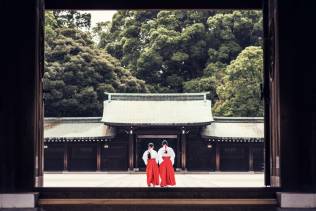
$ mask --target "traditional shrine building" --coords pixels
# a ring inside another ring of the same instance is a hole
[[[103,118],[46,118],[44,134],[45,138],[44,166],[46,171],[145,171],[145,166],[141,158],[149,142],[153,142],[157,151],[160,147],[162,140],[166,139],[171,147],[175,149],[176,157],[174,167],[179,171],[262,171],[264,166],[264,153],[263,118],[241,118],[213,117],[211,110],[211,101],[207,99],[206,93],[160,94],[138,94],[110,93],[104,104]]]

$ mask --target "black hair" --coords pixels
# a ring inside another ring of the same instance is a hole
[[[168,142],[165,140],[163,140],[162,143],[162,145],[167,145],[168,147]]]
[[[148,157],[148,159],[151,159],[151,154],[149,150],[147,155]],[[154,144],[152,143],[148,143],[148,147],[154,147]]]
[[[168,142],[165,140],[162,141],[162,146],[165,145],[169,146],[168,145]],[[168,153],[166,149],[164,153],[167,154]]]

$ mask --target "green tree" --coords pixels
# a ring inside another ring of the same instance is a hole
[[[148,90],[144,81],[136,79],[129,71],[121,66],[118,60],[95,46],[89,33],[81,30],[76,27],[59,27],[47,22],[45,28],[51,30],[51,33],[46,33],[45,42],[45,62],[44,85],[45,111],[45,116],[101,116],[103,103],[106,98],[104,92],[147,92]],[[48,16],[52,15],[48,13]]]
[[[210,96],[209,96],[211,100],[212,98],[213,103],[217,100],[216,85],[216,81],[211,77],[205,77],[201,78],[198,78],[188,81],[184,83],[184,92],[209,92]]]
[[[121,61],[122,66],[130,69],[131,73],[138,78],[144,80],[157,92],[181,92],[188,89],[184,87],[186,82],[193,80],[197,83],[199,79],[207,77],[215,77],[216,80],[221,80],[223,69],[246,47],[252,45],[260,46],[262,43],[262,13],[258,11],[209,10],[157,10],[143,11],[125,10],[116,12],[113,18],[111,24],[107,24],[104,30],[99,30],[100,38],[99,46],[107,52]]]
[[[251,46],[262,46],[263,27],[262,18],[262,11],[248,10],[243,11],[239,10],[234,11],[219,11],[214,15],[209,17],[207,21],[208,30],[209,44],[208,53],[209,59],[205,67],[204,71],[207,75],[211,75],[220,70],[225,66],[235,59],[238,54],[246,47]]]
[[[251,48],[261,48],[253,46],[262,46],[262,12],[253,10],[249,11],[219,10],[120,10],[113,16],[112,21],[101,22],[89,32],[90,24],[90,15],[82,12],[62,10],[58,11],[47,11],[45,15],[45,74],[44,83],[46,103],[46,115],[55,116],[77,116],[100,115],[105,92],[197,92],[208,91],[215,106],[214,110],[216,114],[229,116],[234,115],[260,115],[260,105],[256,104],[255,97],[244,98],[247,96],[256,96],[258,89],[259,78],[256,84],[243,82],[243,77],[250,77],[240,69],[238,65],[232,65],[239,63],[246,67],[241,60]],[[240,87],[242,95],[238,96],[231,87],[238,86],[247,86],[250,90],[243,90],[244,87]],[[231,76],[234,68],[241,73]],[[259,67],[254,66],[251,70]],[[97,45],[93,42],[97,41]]]
[[[263,116],[263,103],[260,98],[260,87],[262,83],[263,79],[263,51],[261,47],[251,46],[246,48],[239,54],[237,58],[230,63],[225,70],[225,74],[221,83],[217,88],[217,92],[219,99],[216,103],[214,107],[214,112],[216,115],[227,116]]]

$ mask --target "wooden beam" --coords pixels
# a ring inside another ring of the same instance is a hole
[[[93,198],[89,199],[81,199],[39,199],[38,204],[39,206],[60,205],[166,205],[166,204],[170,206],[175,205],[267,205],[274,206],[278,204],[276,199],[252,199],[247,198],[243,199],[194,199],[190,198],[186,199],[139,199],[141,198],[135,199],[97,199]]]
[[[187,143],[186,145],[186,136],[185,131],[181,133],[181,166],[182,170],[186,170],[186,159],[187,155],[186,151],[187,153],[186,147]]]
[[[97,154],[96,159],[97,167],[97,171],[101,171],[101,145],[103,144],[99,143],[97,145]]]
[[[253,158],[253,146],[250,145],[252,144],[248,144],[249,150],[248,148],[249,152],[249,171],[254,171]]]
[[[65,143],[64,146],[64,169],[62,170],[66,171],[70,170],[67,168],[69,167],[68,162],[68,154],[69,152],[68,147],[68,143]]]
[[[134,137],[133,130],[134,129],[130,128],[129,133],[129,138],[128,142],[129,146],[129,171],[133,171],[134,169]]]
[[[138,143],[139,145],[137,136],[135,136],[135,160],[134,167],[135,169],[139,169],[138,162],[138,152],[139,154],[138,149]]]
[[[158,134],[160,135],[153,134],[153,135],[151,134],[149,135],[137,135],[137,138],[146,139],[146,138],[149,139],[157,138],[166,139],[175,139],[178,137],[175,133],[175,135],[166,135],[160,134],[162,135]]]
[[[175,154],[176,152],[176,158],[175,156],[176,161],[175,161],[177,164],[177,166],[176,166],[178,169],[181,168],[181,147],[180,140],[181,142],[180,137],[181,136],[178,136],[176,142],[177,140],[176,145],[177,145],[176,148],[177,148]]]
[[[87,9],[111,9],[115,10],[120,9],[207,9],[205,8],[214,9],[261,9],[262,5],[262,0],[246,0],[242,1],[230,0],[221,0],[205,1],[201,0],[195,1],[181,1],[177,0],[171,1],[160,1],[156,0],[150,1],[134,1],[122,0],[112,1],[90,0],[78,0],[74,1],[68,0],[59,1],[53,0],[45,0],[45,9]]]
[[[220,145],[218,142],[216,145],[216,171],[220,171]]]

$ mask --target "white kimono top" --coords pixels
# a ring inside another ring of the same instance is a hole
[[[175,154],[174,150],[170,147],[161,147],[158,152],[158,161],[160,165],[163,161],[163,156],[170,156],[170,159],[172,163],[172,165],[174,164]],[[165,154],[165,150],[167,150],[167,154]]]
[[[149,152],[151,155],[151,159],[156,159],[157,164],[158,162],[158,156],[156,151],[152,149],[153,150],[146,150],[143,155],[142,159],[144,160],[145,165],[147,165],[148,155]]]

